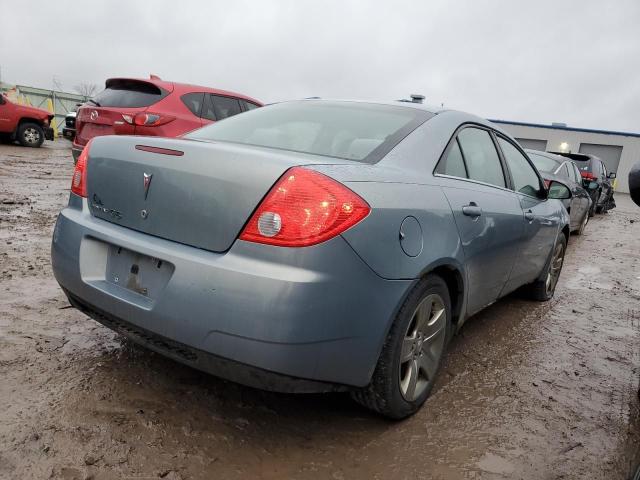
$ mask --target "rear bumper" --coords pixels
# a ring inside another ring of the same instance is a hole
[[[64,137],[70,140],[73,140],[76,132],[74,128],[72,128],[64,127],[62,131],[63,137]]]
[[[57,220],[52,243],[52,264],[55,276],[74,305],[108,326],[178,361],[240,383],[278,391],[325,391],[339,388],[364,386],[369,382],[390,322],[400,301],[412,284],[411,280],[393,281],[380,278],[357,256],[341,236],[316,246],[299,249],[272,247],[237,241],[228,252],[220,255],[150,236],[94,218],[88,212],[86,205],[78,209],[79,198],[72,195],[74,206],[63,210]],[[169,279],[153,296],[145,296],[116,284],[109,277],[108,245],[169,262],[173,268]],[[192,352],[185,356],[175,351]]]

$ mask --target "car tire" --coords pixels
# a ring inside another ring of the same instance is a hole
[[[534,282],[526,286],[525,290],[529,298],[536,301],[548,301],[553,297],[562,268],[566,251],[567,244],[567,240],[564,234],[560,233],[552,251],[548,262],[541,276]]]
[[[577,235],[583,235],[589,220],[590,216],[588,210],[584,215],[582,220],[580,226],[576,232]]]
[[[354,400],[366,407],[389,418],[398,419],[406,418],[419,410],[431,392],[452,334],[451,309],[450,295],[447,285],[440,277],[435,275],[427,277],[418,283],[408,296],[399,310],[387,336],[370,384],[364,388],[351,393]]]
[[[17,139],[22,146],[28,147],[32,147],[36,148],[41,146],[44,141],[44,132],[41,126],[36,123],[23,123],[19,126],[18,131]]]

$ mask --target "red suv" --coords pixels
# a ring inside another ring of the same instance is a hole
[[[105,89],[78,110],[76,120],[76,133],[72,149],[74,160],[77,159],[84,146],[92,137],[106,135],[137,135],[175,137],[221,119],[262,106],[260,102],[247,96],[231,92],[204,87],[175,83],[161,80],[158,76],[151,75],[149,79],[112,78],[106,81]]]

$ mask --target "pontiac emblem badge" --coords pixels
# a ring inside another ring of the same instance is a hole
[[[153,174],[143,173],[144,194],[144,198],[146,201],[148,194],[148,193],[152,178]]]

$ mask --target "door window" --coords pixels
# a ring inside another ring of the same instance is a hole
[[[494,185],[502,187],[506,186],[505,179],[500,160],[490,135],[488,131],[476,128],[466,128],[458,134],[458,139],[468,172],[468,178]]]
[[[211,95],[210,98],[213,104],[213,107],[215,114],[216,119],[219,120],[241,113],[241,108],[238,99],[230,97],[226,97],[217,95]]]
[[[446,157],[440,160],[436,168],[436,173],[456,177],[467,178],[467,174],[462,154],[457,140],[454,140],[452,145]]]
[[[254,109],[259,108],[259,106],[255,104],[244,100],[240,100],[241,103],[245,111],[253,110]]]
[[[505,139],[499,137],[498,141],[504,155],[507,164],[511,172],[514,190],[520,193],[532,196],[538,196],[541,190],[540,181],[536,172],[524,155],[513,145]]]

